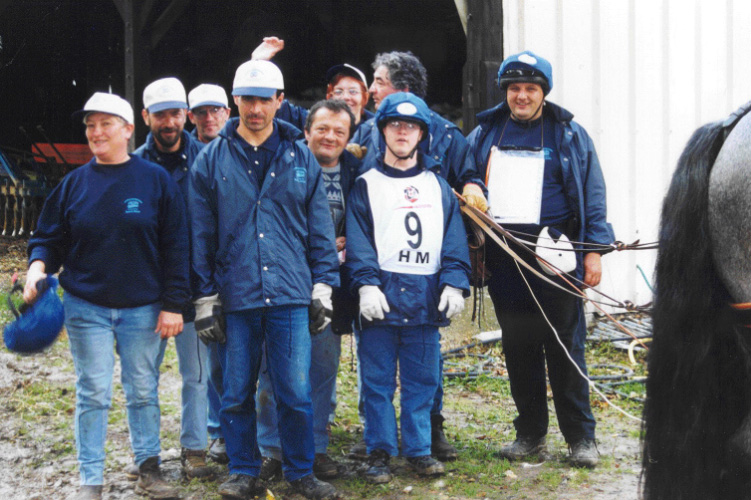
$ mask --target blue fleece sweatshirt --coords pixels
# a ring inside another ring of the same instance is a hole
[[[114,308],[129,308],[160,302],[163,310],[179,313],[190,298],[188,230],[184,203],[178,187],[166,169],[131,154],[130,161],[120,165],[98,165],[95,159],[67,175],[46,200],[36,231],[28,244],[29,263],[42,259],[47,273],[56,273],[62,265],[60,283],[65,291],[97,305]]]

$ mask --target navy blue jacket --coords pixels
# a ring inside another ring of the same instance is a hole
[[[359,288],[365,285],[378,285],[387,298],[390,308],[384,320],[377,320],[378,324],[397,326],[412,326],[423,325],[444,326],[450,323],[443,312],[438,310],[440,294],[446,285],[463,290],[465,297],[469,295],[469,279],[470,265],[466,234],[457,199],[446,181],[438,175],[440,165],[420,153],[420,164],[435,173],[440,185],[444,217],[444,232],[442,245],[440,270],[435,275],[422,275],[388,272],[380,269],[376,250],[372,215],[366,179],[362,177],[358,178],[348,200],[347,213],[347,257],[345,265],[350,281],[349,285],[353,294],[357,295]],[[374,168],[384,172],[382,155],[367,158],[362,171]]]
[[[191,169],[189,196],[189,206],[192,222],[192,264],[197,280],[197,296],[207,296],[219,293],[226,313],[268,306],[309,305],[313,283],[325,283],[335,287],[340,284],[333,226],[319,164],[303,141],[295,141],[300,131],[284,121],[274,120],[281,140],[262,185],[258,184],[256,173],[251,170],[242,144],[235,134],[239,118],[229,120],[216,139],[204,147]]]
[[[160,302],[164,311],[180,312],[190,299],[188,231],[185,207],[178,187],[162,167],[132,155],[129,162],[121,166],[98,165],[95,159],[68,174],[49,196],[40,215],[38,226],[28,245],[29,262],[42,260],[47,273],[54,274],[63,266],[60,282],[65,291],[99,306],[114,308],[129,308]]]
[[[556,123],[556,134],[559,158],[563,174],[564,190],[570,206],[578,219],[579,230],[578,241],[608,245],[615,240],[613,229],[607,221],[606,190],[604,179],[594,145],[586,130],[573,120],[573,114],[552,102],[547,101],[543,112],[552,114]],[[493,138],[497,129],[501,127],[510,114],[509,108],[505,101],[495,107],[478,114],[479,125],[471,132],[468,138],[474,159],[481,176],[485,178]]]
[[[478,184],[485,191],[485,186],[473,163],[468,142],[456,125],[431,111],[430,115],[431,121],[427,146],[427,151],[421,148],[424,153],[434,161],[440,163],[440,171],[439,175],[448,181],[449,185],[461,193],[465,184],[470,183]],[[384,148],[380,133],[374,119],[369,119],[358,128],[350,142],[369,148],[365,158],[367,159],[384,152]]]
[[[189,171],[195,159],[205,145],[191,136],[187,131],[183,131],[181,137],[183,146],[182,151],[182,161],[180,166],[176,168],[170,173],[173,179],[178,184],[187,210],[188,197]],[[152,133],[149,131],[145,143],[135,150],[133,154],[152,162],[164,166],[164,160],[156,146],[155,140]],[[185,307],[183,311],[183,318],[185,322],[190,322],[195,320],[195,308],[191,300]],[[195,286],[196,279],[191,269],[191,287]],[[188,225],[190,229],[190,215],[188,212]]]

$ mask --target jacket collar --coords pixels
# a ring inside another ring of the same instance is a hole
[[[302,134],[298,128],[288,122],[274,118],[274,121],[277,126],[278,133],[282,141],[295,142]],[[230,118],[220,132],[219,136],[229,141],[233,138],[234,132],[237,128],[239,124],[239,117],[233,117],[235,118]]]
[[[505,100],[496,106],[480,113],[476,115],[479,123],[485,126],[492,123],[497,120],[504,119],[510,115],[510,109]],[[567,123],[571,121],[574,116],[571,112],[560,106],[550,101],[546,101],[542,112],[548,113],[553,117],[555,121],[562,123]]]

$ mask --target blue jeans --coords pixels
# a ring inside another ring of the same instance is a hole
[[[279,426],[283,456],[283,469],[286,480],[292,481],[311,474],[314,455],[312,406],[310,396],[311,389],[309,379],[311,348],[311,338],[308,329],[308,306],[280,306],[253,309],[226,314],[227,343],[219,346],[219,354],[225,361],[224,389],[220,414],[221,429],[226,441],[230,473],[257,477],[260,471],[261,459],[257,441],[255,394],[264,343],[270,377],[279,413]]]
[[[208,356],[206,346],[197,336],[194,323],[185,323],[182,332],[174,338],[182,382],[181,397],[182,406],[180,443],[182,447],[192,450],[205,450],[207,443],[207,420]],[[162,362],[167,343],[165,342],[160,353],[159,366]]]
[[[163,341],[154,331],[160,310],[159,304],[130,308],[116,309],[98,306],[66,292],[64,301],[65,321],[77,378],[76,385],[75,436],[82,485],[103,485],[106,431],[112,392],[112,378],[115,360],[114,349],[119,354],[122,369],[121,379],[125,395],[131,445],[137,465],[141,465],[147,458],[160,456],[160,410],[158,398],[159,369],[158,360]]]
[[[311,396],[313,408],[313,426],[315,454],[326,454],[329,442],[328,427],[329,419],[335,399],[336,389],[336,381],[341,351],[341,337],[333,332],[330,325],[321,333],[312,337],[311,364],[310,372]],[[263,456],[280,459],[281,453],[276,405],[269,375],[264,359],[259,376],[259,383],[256,404],[258,419],[258,440],[260,450]]]
[[[428,325],[412,327],[382,326],[377,325],[365,329],[361,332],[358,344],[358,354],[362,367],[362,387],[367,425],[364,434],[368,453],[380,448],[392,456],[398,455],[396,418],[393,400],[396,384],[397,362],[399,366],[401,394],[401,409],[400,422],[402,442],[402,455],[408,457],[426,456],[431,454],[431,435],[430,412],[439,382],[438,372],[440,353],[439,333],[437,327]]]
[[[219,418],[219,414],[221,406],[221,395],[223,391],[223,381],[222,363],[219,356],[218,346],[218,342],[212,342],[207,346],[208,356],[208,368],[209,372],[208,395],[208,417],[207,426],[209,438],[214,439],[222,438],[221,428]]]

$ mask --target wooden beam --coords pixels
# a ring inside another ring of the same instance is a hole
[[[465,22],[467,29],[467,57],[464,69],[463,80],[463,129],[466,135],[477,125],[476,114],[495,105],[500,102],[502,96],[496,82],[496,73],[503,58],[503,23],[502,2],[498,1],[489,2],[485,0],[466,0],[467,10]]]
[[[182,15],[189,5],[191,0],[172,0],[168,7],[164,11],[160,17],[154,23],[151,30],[150,45],[153,49],[160,41],[181,14]]]

